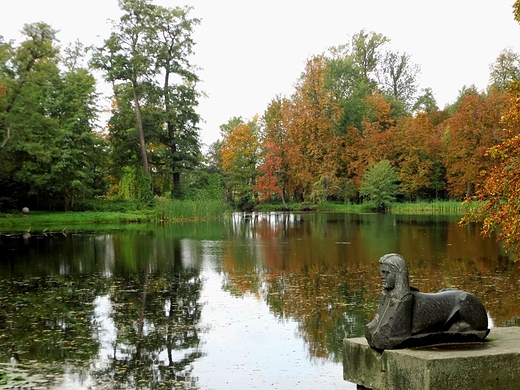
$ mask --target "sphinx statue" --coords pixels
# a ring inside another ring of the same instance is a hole
[[[449,343],[482,341],[489,334],[487,313],[481,301],[473,294],[456,289],[444,289],[434,293],[424,293],[413,287],[409,287],[407,266],[403,257],[397,254],[387,254],[379,259],[382,284],[382,290],[378,309],[374,319],[365,326],[365,336],[370,346],[377,350],[413,347],[444,343]]]

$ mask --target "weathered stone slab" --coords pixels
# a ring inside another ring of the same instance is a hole
[[[417,348],[384,350],[381,354],[370,347],[364,337],[344,339],[344,359],[343,363],[344,379],[373,390],[482,390],[487,389],[518,390],[520,386],[520,327],[492,328],[486,341],[462,344],[442,344]]]

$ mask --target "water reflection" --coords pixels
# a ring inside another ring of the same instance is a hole
[[[459,228],[455,217],[330,214],[273,214],[236,214],[230,221],[159,226],[140,226],[125,230],[77,235],[62,235],[2,236],[0,244],[0,362],[8,362],[13,355],[19,357],[22,368],[35,378],[43,371],[49,388],[126,388],[147,389],[176,388],[195,389],[243,388],[244,382],[262,388],[273,384],[283,388],[345,387],[341,369],[342,338],[361,335],[365,325],[374,314],[380,287],[377,260],[383,253],[400,252],[409,264],[411,283],[426,292],[453,286],[473,292],[481,298],[496,326],[520,325],[520,276],[518,268],[492,239],[481,239],[475,226]]]
[[[163,240],[147,231],[136,234],[116,234],[92,236],[52,237],[40,237],[33,244],[19,250],[18,242],[3,242],[2,272],[5,283],[0,284],[1,316],[0,359],[6,363],[12,354],[20,357],[20,363],[26,365],[30,374],[34,375],[32,368],[52,371],[50,382],[60,383],[68,368],[72,367],[76,378],[70,387],[90,386],[110,389],[129,388],[150,389],[171,388],[173,383],[182,383],[185,388],[195,388],[196,378],[192,378],[191,363],[202,355],[200,348],[199,324],[202,307],[199,300],[202,283],[199,267],[190,265],[189,257],[183,260],[180,240]]]

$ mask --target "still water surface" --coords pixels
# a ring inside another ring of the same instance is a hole
[[[57,389],[355,389],[355,385],[342,380],[342,338],[363,335],[364,325],[374,316],[379,294],[378,258],[386,253],[397,252],[404,256],[410,266],[410,283],[428,293],[446,287],[457,287],[474,292],[483,300],[494,326],[520,326],[520,271],[493,239],[481,239],[476,226],[458,227],[457,217],[322,213],[318,214],[237,214],[229,221],[152,226],[131,226],[123,229],[76,234],[34,234],[28,237],[2,235],[0,246],[0,370],[16,357],[15,371],[41,388]]]

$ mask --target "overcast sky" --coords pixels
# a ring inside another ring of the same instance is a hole
[[[262,115],[273,97],[278,95],[290,96],[308,58],[324,52],[330,47],[346,43],[352,35],[363,29],[383,34],[390,39],[390,48],[412,55],[412,61],[421,67],[419,82],[421,88],[431,87],[440,107],[453,102],[464,85],[474,85],[483,90],[489,82],[489,66],[503,49],[508,48],[520,53],[520,25],[513,19],[512,10],[513,0],[442,0],[432,1],[410,0],[322,0],[318,1],[286,0],[155,0],[154,3],[171,7],[189,5],[193,7],[191,16],[203,19],[194,34],[196,55],[191,62],[203,69],[198,73],[203,81],[201,88],[208,96],[200,101],[199,112],[205,122],[201,124],[203,143],[209,144],[220,138],[219,126],[235,115],[249,120],[256,114]],[[0,33],[6,40],[13,39],[19,42],[19,32],[25,23],[43,21],[60,31],[58,37],[63,45],[78,39],[86,45],[99,44],[110,34],[110,25],[106,20],[119,18],[118,0],[2,0]]]

